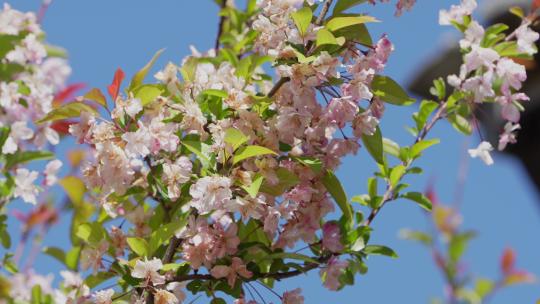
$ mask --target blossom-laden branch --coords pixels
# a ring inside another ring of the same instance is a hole
[[[253,281],[276,282],[318,269],[325,287],[336,291],[354,283],[355,275],[367,272],[366,257],[376,254],[396,256],[393,250],[384,246],[370,243],[373,220],[388,202],[399,198],[410,199],[429,211],[432,202],[420,192],[407,192],[402,179],[422,171],[411,164],[438,140],[426,138],[438,120],[449,120],[461,133],[471,133],[475,105],[487,102],[502,105],[501,115],[511,124],[500,137],[499,149],[514,141],[521,103],[527,97],[519,91],[526,75],[523,67],[508,58],[533,56],[538,35],[531,31],[526,20],[508,41],[504,26],[484,29],[470,17],[477,3],[470,0],[441,13],[440,24],[452,24],[466,36],[459,42],[465,58],[459,74],[435,81],[432,91],[438,101],[423,100],[410,130],[417,138],[411,146],[403,147],[381,135],[386,103],[405,107],[415,102],[394,80],[382,74],[395,47],[386,35],[373,42],[367,28],[375,19],[367,15],[343,13],[363,1],[325,1],[318,7],[313,0],[249,0],[245,9],[223,6],[216,47],[205,54],[195,51],[178,66],[170,63],[154,76],[159,83],[145,83],[145,78],[161,51],[133,77],[123,92],[124,73],[118,69],[108,90],[108,97],[96,88],[74,102],[56,108],[37,121],[40,126],[73,119],[67,130],[79,143],[88,145],[89,160],[83,163],[81,177],[72,176],[67,188],[77,219],[70,234],[76,248],[68,252],[57,250],[49,252],[75,270],[95,273],[84,280],[77,273],[67,272],[62,293],[66,301],[83,302],[93,297],[96,303],[110,303],[112,298],[151,303],[178,303],[184,300],[186,289],[195,294],[207,294],[214,303],[223,303],[222,293],[235,298],[237,303],[244,303]],[[358,153],[361,143],[380,170],[368,180],[368,194],[349,199],[335,173],[345,157]],[[14,182],[28,187],[14,191],[18,196],[30,198],[34,176],[26,171]],[[283,304],[300,304],[305,301],[298,288],[277,296]],[[490,163],[489,147],[485,144],[470,153]],[[107,279],[121,284],[91,293],[88,285],[97,286]],[[269,62],[280,79],[274,83],[265,68]],[[398,12],[411,7],[414,1],[399,1]],[[329,216],[336,208],[342,213],[340,218],[332,221]],[[385,191],[379,195],[378,181],[386,183]],[[321,8],[316,18],[314,7]]]

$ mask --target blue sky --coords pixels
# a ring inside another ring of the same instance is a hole
[[[210,0],[187,1],[169,0],[139,1],[127,0],[97,0],[89,1],[55,0],[47,13],[44,24],[50,42],[64,47],[69,50],[73,73],[72,82],[84,82],[90,87],[104,88],[109,84],[116,69],[120,66],[129,77],[143,65],[158,49],[167,48],[156,66],[164,66],[167,61],[179,62],[189,51],[189,44],[203,51],[213,47],[217,25],[217,6]],[[465,256],[473,273],[481,276],[494,277],[498,274],[498,260],[503,249],[508,246],[515,248],[518,254],[518,266],[540,275],[540,243],[537,235],[540,230],[540,215],[537,195],[517,160],[496,154],[494,167],[487,167],[477,160],[470,160],[463,207],[465,226],[473,228],[480,233]],[[442,281],[432,262],[429,252],[418,245],[399,239],[397,235],[400,229],[406,227],[420,229],[427,228],[424,212],[403,200],[388,204],[374,223],[373,243],[389,245],[398,252],[400,259],[370,258],[368,275],[357,278],[357,284],[337,293],[327,291],[321,286],[317,272],[278,285],[276,289],[281,292],[286,287],[302,286],[308,304],[339,303],[427,303],[431,297],[442,295]],[[416,69],[444,48],[447,43],[457,41],[453,29],[440,27],[437,22],[438,10],[458,2],[457,0],[419,0],[414,10],[400,18],[394,18],[391,4],[374,7],[363,5],[362,10],[373,14],[384,22],[370,27],[375,37],[386,32],[397,47],[386,73],[405,85],[412,78]],[[441,200],[452,201],[458,168],[466,145],[475,147],[479,140],[474,137],[466,140],[445,123],[436,127],[433,135],[442,139],[441,144],[429,150],[421,164],[426,174],[408,180],[416,189],[423,190],[430,179],[434,178]],[[375,169],[366,152],[362,149],[357,156],[348,158],[337,173],[350,196],[365,193],[365,181]],[[411,123],[410,115],[415,110],[390,107],[382,126],[384,135],[402,144],[408,144],[413,140],[403,127]],[[540,290],[536,284],[511,288],[499,294],[491,303],[531,303],[540,298]],[[50,234],[47,244],[65,247],[69,242],[66,230],[68,220],[64,219]],[[39,257],[36,268],[40,273],[58,272],[60,265],[48,257]],[[11,5],[20,10],[38,10],[39,0],[12,0]],[[268,294],[266,299],[278,300]],[[12,229],[17,223],[11,221]]]

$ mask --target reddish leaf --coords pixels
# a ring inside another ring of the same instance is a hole
[[[540,0],[533,0],[532,3],[532,10],[534,11],[538,9],[539,7],[540,9]]]
[[[86,87],[87,86],[83,83],[76,83],[68,86],[64,89],[62,91],[58,92],[54,98],[55,103],[62,103],[66,101],[69,101],[74,99],[74,94],[78,91]]]
[[[500,261],[500,268],[504,275],[509,275],[514,271],[515,265],[515,254],[514,250],[510,248],[506,248],[504,251]]]
[[[57,132],[62,135],[67,135],[69,132],[69,126],[75,123],[74,121],[62,120],[52,123],[50,127]]]
[[[119,93],[120,87],[123,80],[125,76],[124,72],[119,68],[115,73],[114,78],[110,86],[108,86],[108,92],[110,96],[111,96],[113,100],[116,100]]]

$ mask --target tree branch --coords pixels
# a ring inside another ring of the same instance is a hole
[[[434,126],[436,122],[443,118],[443,115],[447,105],[447,101],[443,101],[438,105],[438,109],[430,121],[418,134],[416,138],[414,143],[418,143],[424,139]],[[394,188],[389,184],[384,194],[382,199],[382,203],[376,208],[372,210],[365,222],[363,225],[370,226],[375,218],[379,213],[386,203],[395,199],[394,194]],[[402,165],[406,167],[411,165],[410,161],[404,162],[403,160]]]
[[[214,48],[215,52],[215,55],[218,56],[220,47],[220,39],[223,33],[223,29],[226,18],[226,16],[221,14],[218,26],[218,30]],[[224,8],[226,8],[228,0],[222,0],[221,2],[220,9],[220,14]]]

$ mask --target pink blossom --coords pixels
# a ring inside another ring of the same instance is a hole
[[[345,271],[348,265],[348,261],[341,261],[336,257],[332,257],[326,266],[320,270],[320,275],[324,282],[324,286],[330,290],[337,291],[341,287],[341,283],[339,282],[339,278]]]
[[[151,135],[149,131],[143,124],[139,122],[139,129],[135,132],[128,132],[123,134],[122,139],[127,143],[125,148],[126,154],[132,157],[138,157],[136,156],[144,157],[150,154],[150,149],[152,141]]]
[[[508,94],[511,87],[512,88],[518,90],[522,88],[522,83],[527,79],[527,75],[524,65],[518,64],[512,60],[507,58],[503,58],[497,62],[496,73],[503,81],[501,90],[506,94]]]
[[[461,40],[460,40],[459,44],[462,49],[466,49],[474,45],[479,45],[482,40],[484,37],[485,31],[483,27],[476,21],[472,21],[465,32],[465,38]]]
[[[302,290],[299,288],[290,291],[286,291],[283,295],[282,300],[282,304],[303,304],[304,302],[304,298],[301,294]]]
[[[231,266],[219,265],[213,267],[210,272],[212,276],[219,279],[222,278],[227,278],[228,285],[232,287],[230,288],[234,288],[237,278],[237,277],[250,278],[253,274],[248,270],[247,270],[246,266],[241,259],[233,256]]]
[[[515,132],[521,128],[520,124],[515,124],[511,122],[507,122],[504,127],[504,132],[500,135],[499,139],[498,150],[500,151],[504,150],[509,143],[513,144],[517,142],[516,136]]]
[[[91,141],[91,132],[90,132],[95,124],[95,118],[91,113],[87,112],[82,112],[80,117],[80,121],[78,123],[70,125],[69,130],[70,134],[71,134],[77,138],[79,143],[87,143]]]
[[[479,103],[484,102],[487,97],[494,97],[495,93],[492,87],[492,73],[489,72],[481,76],[475,76],[466,80],[462,85],[462,89],[469,91],[474,94],[474,102]]]
[[[16,152],[19,147],[19,143],[23,140],[26,140],[32,138],[34,134],[33,130],[28,127],[26,121],[17,121],[11,125],[11,128],[9,136],[6,140],[2,148],[2,153],[8,154],[12,154]]]
[[[164,180],[167,185],[168,193],[170,199],[174,200],[180,197],[180,193],[181,189],[180,186],[190,180],[191,176],[192,164],[190,160],[186,156],[181,156],[173,163],[164,163],[163,168]]]
[[[336,124],[338,127],[343,128],[347,122],[352,122],[355,116],[358,112],[358,106],[353,100],[352,96],[347,96],[340,98],[333,98],[327,107],[325,114],[330,123]]]
[[[15,184],[15,188],[13,194],[15,198],[21,197],[25,202],[30,203],[35,205],[37,203],[36,196],[39,194],[40,190],[34,183],[38,176],[38,172],[34,171],[30,171],[25,168],[18,168],[14,179]]]
[[[516,31],[517,42],[518,46],[518,50],[530,55],[536,54],[537,50],[535,43],[539,38],[540,34],[536,32],[529,28],[529,25],[525,23],[520,26]]]
[[[490,48],[484,48],[477,45],[472,45],[470,52],[464,56],[464,60],[467,72],[473,71],[481,67],[485,67],[490,69],[494,67],[494,62],[500,58],[500,55],[494,50]]]
[[[500,96],[495,99],[502,107],[501,114],[502,117],[507,120],[515,123],[519,122],[520,118],[520,113],[519,109],[515,104],[524,101],[529,101],[530,99],[526,94],[522,93],[517,93],[515,94],[507,94]]]
[[[45,181],[45,185],[50,186],[55,185],[58,179],[57,176],[56,176],[58,172],[62,165],[62,162],[59,160],[53,160],[47,164],[45,170],[44,169]]]
[[[114,294],[114,290],[109,288],[110,289],[101,290],[94,293],[94,298],[95,304],[112,304],[112,297]]]
[[[157,273],[162,269],[163,265],[160,259],[156,258],[149,260],[145,257],[144,261],[140,260],[137,260],[134,268],[130,274],[135,278],[143,279],[145,282],[145,284],[151,283],[154,285],[160,285],[165,283],[165,277]]]
[[[454,21],[460,24],[464,22],[464,17],[471,15],[474,10],[476,9],[477,5],[476,0],[461,0],[460,5],[452,5],[450,10],[441,10],[439,14],[439,25],[451,25],[451,22]]]
[[[92,268],[94,274],[103,267],[102,257],[105,254],[109,247],[108,241],[102,240],[95,248],[90,246],[85,246],[81,253],[81,259],[80,261],[82,270],[86,270]]]
[[[343,250],[343,246],[341,242],[341,232],[338,224],[334,222],[326,222],[323,227],[323,234],[322,241],[323,247],[333,252],[340,252]]]
[[[469,155],[473,158],[479,158],[488,166],[493,164],[494,162],[490,154],[490,153],[493,149],[492,145],[488,142],[484,141],[479,144],[479,146],[475,149],[469,149],[468,151]]]
[[[190,194],[192,197],[192,201],[186,206],[193,207],[198,210],[200,214],[206,214],[212,211],[223,207],[232,197],[232,191],[230,190],[231,182],[229,178],[221,176],[209,176],[198,179],[196,183],[191,186],[190,190]]]

